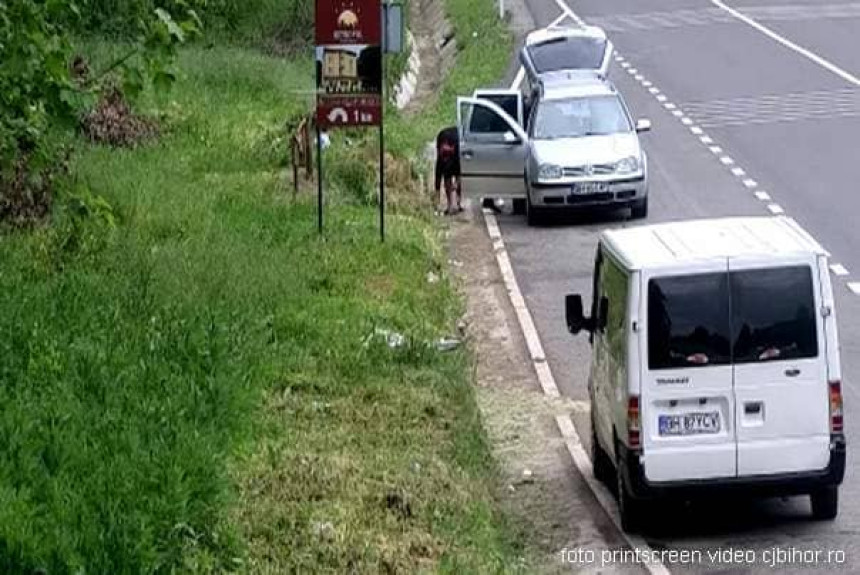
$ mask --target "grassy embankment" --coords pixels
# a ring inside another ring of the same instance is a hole
[[[350,176],[338,175],[337,149],[328,160],[333,186],[326,239],[316,237],[312,201],[293,201],[280,162],[282,121],[303,111],[308,103],[293,93],[311,88],[311,65],[226,45],[185,49],[180,62],[182,77],[168,98],[149,98],[146,105],[163,113],[168,130],[159,142],[130,152],[83,145],[73,161],[73,178],[51,226],[29,233],[6,234],[0,242],[0,512],[0,572],[105,573],[249,571],[272,572],[414,571],[418,567],[450,572],[493,572],[511,569],[518,551],[491,497],[493,467],[470,387],[468,353],[436,351],[433,341],[452,333],[461,305],[445,276],[446,258],[438,228],[423,215],[406,212],[391,216],[388,243],[378,243],[375,208],[356,202]],[[449,0],[464,50],[438,104],[417,118],[391,121],[392,150],[413,150],[453,113],[452,96],[498,76],[507,58],[503,28],[492,22],[490,0]],[[395,348],[373,333],[378,328],[400,332],[406,341]],[[428,283],[428,271],[443,279]]]

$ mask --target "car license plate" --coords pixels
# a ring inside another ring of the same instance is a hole
[[[719,433],[720,429],[720,421],[719,412],[696,412],[676,415],[663,415],[659,416],[659,434],[662,436],[676,436]]]
[[[587,195],[607,192],[609,188],[608,184],[604,182],[582,182],[573,185],[572,189],[572,193],[576,195]]]

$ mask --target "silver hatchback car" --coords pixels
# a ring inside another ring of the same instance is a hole
[[[648,174],[647,157],[640,144],[638,134],[650,130],[650,122],[644,119],[634,123],[622,97],[610,82],[593,73],[568,72],[544,77],[526,109],[519,91],[494,91],[458,99],[462,184],[463,195],[474,198],[486,197],[509,198],[524,205],[529,225],[537,224],[548,211],[559,209],[606,209],[629,208],[633,218],[645,218],[648,211]]]

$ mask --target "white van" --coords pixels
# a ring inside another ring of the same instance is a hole
[[[623,529],[632,531],[642,526],[644,504],[661,496],[686,496],[733,489],[764,495],[810,495],[813,515],[820,519],[834,519],[838,509],[838,485],[842,482],[846,458],[837,325],[826,251],[792,219],[784,217],[714,219],[661,224],[602,232],[595,262],[591,313],[584,316],[581,295],[566,296],[566,320],[571,333],[588,330],[593,350],[588,386],[592,404],[592,458],[595,475],[604,482],[616,478]]]

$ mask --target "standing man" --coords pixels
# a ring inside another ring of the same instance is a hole
[[[438,198],[441,185],[444,180],[447,203],[446,215],[462,212],[460,193],[460,180],[461,172],[458,128],[452,126],[443,129],[437,134],[436,143],[435,184],[436,197]],[[456,192],[456,206],[453,200]]]

